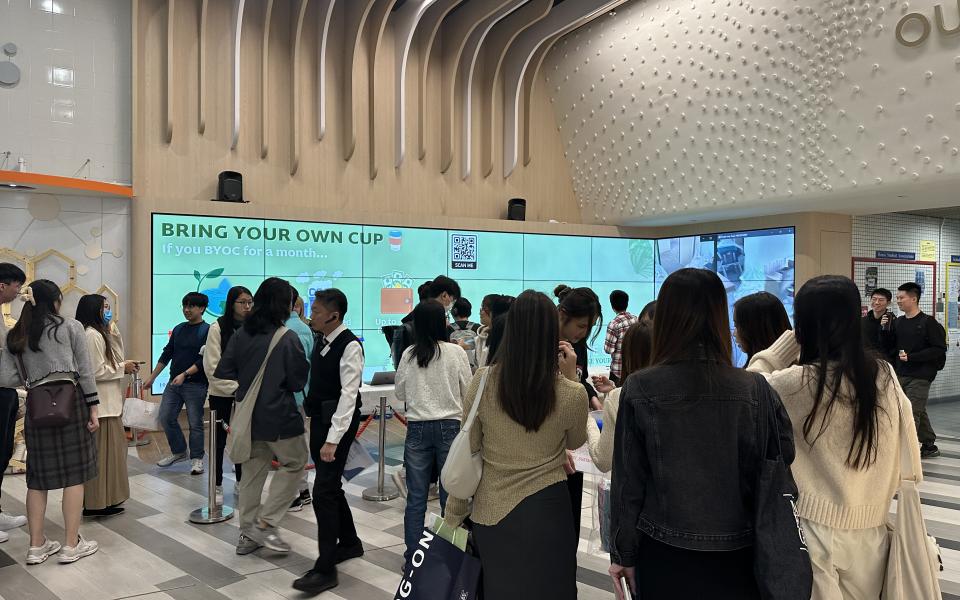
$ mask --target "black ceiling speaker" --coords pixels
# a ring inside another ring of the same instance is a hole
[[[521,198],[513,198],[508,201],[508,207],[507,216],[508,220],[525,221],[526,200]]]
[[[224,171],[219,174],[216,201],[235,202],[244,202],[242,190],[242,176],[239,172],[229,171]]]

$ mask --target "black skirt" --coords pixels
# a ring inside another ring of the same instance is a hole
[[[640,535],[637,559],[636,578],[638,589],[637,600],[658,600],[662,599],[681,600],[759,600],[760,596],[753,572],[753,548],[724,552],[711,552],[682,549],[659,542],[644,535]]]
[[[26,481],[28,489],[39,490],[55,490],[83,484],[97,476],[97,452],[95,435],[88,430],[89,409],[79,393],[74,405],[74,418],[64,427],[34,427],[28,415],[25,421],[24,434],[27,452],[26,463]]]
[[[570,523],[571,515],[570,498],[566,481],[548,487],[524,499],[499,523],[491,526],[474,525],[474,541],[482,565],[484,598],[495,600],[575,600],[577,596],[576,574],[577,570],[577,540]]]

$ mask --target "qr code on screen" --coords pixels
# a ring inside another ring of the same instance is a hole
[[[465,234],[453,234],[451,237],[451,265],[453,269],[477,269],[477,236]]]

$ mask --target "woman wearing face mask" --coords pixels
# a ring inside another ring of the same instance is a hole
[[[600,300],[594,291],[588,288],[574,288],[561,284],[555,288],[554,294],[559,300],[558,310],[560,339],[571,344],[576,352],[577,360],[577,378],[586,391],[591,410],[602,410],[603,406],[597,398],[597,393],[590,382],[588,368],[588,352],[587,339],[593,330],[595,339],[601,328],[596,326],[602,321]],[[583,473],[576,471],[573,462],[572,453],[568,451],[568,460],[565,468],[568,474],[568,488],[571,500],[575,530],[579,536],[583,487]]]
[[[228,292],[223,315],[210,326],[203,354],[203,365],[208,381],[208,399],[211,410],[216,410],[218,418],[222,420],[224,424],[229,425],[233,407],[235,392],[238,386],[237,381],[216,378],[214,374],[223,354],[234,334],[242,325],[253,306],[253,296],[249,289],[243,286],[234,286]],[[223,463],[224,451],[226,443],[226,431],[218,432],[215,462],[216,474],[216,495],[218,503],[222,503]],[[235,465],[236,479],[239,483],[242,474],[241,465]]]
[[[98,476],[84,484],[84,506],[83,515],[87,517],[110,516],[123,512],[122,503],[130,497],[127,469],[127,444],[121,419],[125,394],[125,376],[136,371],[138,367],[134,361],[124,360],[123,342],[112,321],[112,309],[106,298],[98,293],[82,296],[77,306],[76,318],[84,328],[99,399],[99,429],[96,433]]]

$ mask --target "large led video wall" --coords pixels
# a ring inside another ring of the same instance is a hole
[[[793,228],[659,240],[354,225],[326,223],[154,214],[152,228],[153,285],[152,326],[152,359],[155,364],[173,327],[183,320],[180,302],[186,292],[199,291],[211,298],[206,320],[211,322],[225,310],[224,302],[230,286],[243,285],[255,291],[265,277],[276,276],[289,280],[306,299],[321,289],[336,287],[344,291],[350,303],[345,323],[364,339],[367,379],[376,371],[392,369],[387,341],[380,327],[397,324],[416,305],[416,287],[439,274],[447,275],[459,281],[463,296],[474,304],[473,320],[478,321],[481,298],[491,293],[516,295],[529,287],[550,294],[557,284],[592,287],[603,301],[605,324],[612,316],[607,300],[612,290],[621,289],[630,293],[630,310],[636,314],[654,297],[665,276],[677,269],[690,265],[716,270],[728,286],[731,300],[760,289],[779,294],[792,314],[794,238]],[[592,345],[591,366],[609,365],[601,333]],[[166,373],[154,383],[153,393],[161,393],[167,381]]]

